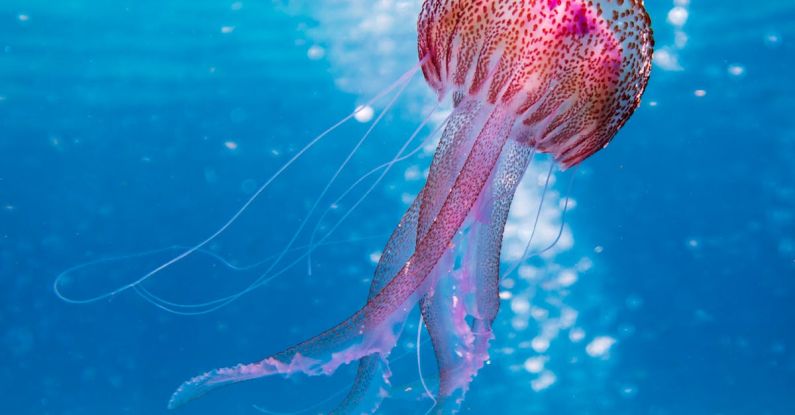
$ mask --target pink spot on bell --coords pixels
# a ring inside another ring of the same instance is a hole
[[[589,30],[589,26],[587,16],[587,11],[584,5],[581,5],[580,8],[575,11],[574,16],[574,33],[579,35],[583,35],[588,34]]]

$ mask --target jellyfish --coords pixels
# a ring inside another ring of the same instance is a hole
[[[638,106],[650,75],[653,41],[650,20],[641,0],[424,0],[418,20],[418,67],[440,103],[451,100],[453,110],[446,121],[424,186],[395,227],[376,266],[365,305],[342,322],[317,335],[255,362],[211,370],[185,381],[173,394],[167,406],[174,409],[222,386],[273,375],[330,375],[343,365],[358,364],[353,387],[330,414],[374,413],[390,392],[390,356],[404,330],[409,313],[418,306],[432,343],[438,369],[438,389],[433,394],[433,414],[457,413],[472,382],[489,357],[489,344],[493,340],[492,325],[499,311],[500,256],[503,233],[514,194],[531,160],[539,153],[549,154],[562,169],[572,168],[608,145]],[[157,271],[202,247],[204,242],[163,265]],[[134,282],[126,287],[146,291]]]

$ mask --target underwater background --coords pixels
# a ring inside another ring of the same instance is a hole
[[[0,391],[2,414],[165,414],[169,395],[184,379],[211,368],[256,360],[330,326],[363,305],[374,265],[388,236],[422,184],[433,153],[433,124],[423,129],[415,155],[395,165],[356,210],[349,210],[377,176],[336,201],[359,177],[391,159],[432,107],[435,98],[417,75],[331,187],[297,239],[304,246],[315,228],[322,234],[351,212],[309,260],[294,252],[267,273],[268,283],[218,310],[188,317],[159,309],[130,289],[89,304],[70,304],[57,297],[52,288],[58,275],[63,295],[76,299],[98,296],[128,283],[180,251],[170,247],[196,244],[222,225],[279,167],[319,133],[373,97],[416,63],[416,21],[420,0],[283,0],[199,1],[3,0],[0,4]],[[641,107],[609,146],[574,170],[554,172],[539,223],[536,245],[542,247],[563,230],[555,249],[519,265],[502,283],[503,299],[490,361],[475,380],[462,410],[466,414],[795,414],[795,81],[795,3],[788,1],[647,0],[656,38],[655,65]],[[385,107],[384,99],[371,105],[312,149],[270,187],[207,252],[155,276],[141,285],[171,303],[193,303],[233,294],[263,274],[260,262],[279,252],[294,235],[331,176]],[[332,407],[353,379],[354,365],[328,378],[267,379],[227,388],[177,410],[186,414],[320,413]],[[393,356],[393,394],[379,414],[425,413],[431,402],[420,391],[416,357],[417,317],[413,317]],[[539,156],[527,174],[513,206],[503,249],[503,270],[513,269],[530,234],[550,160]],[[423,373],[433,385],[433,354],[426,337],[420,346]]]

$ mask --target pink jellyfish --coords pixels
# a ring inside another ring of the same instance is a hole
[[[498,289],[500,249],[505,222],[516,187],[535,152],[550,153],[563,168],[574,166],[606,146],[636,109],[649,78],[653,44],[650,20],[640,0],[425,0],[418,23],[420,65],[427,81],[441,101],[451,96],[454,109],[447,122],[424,187],[393,232],[376,269],[367,303],[346,320],[318,335],[254,363],[213,370],[186,381],[174,393],[168,405],[173,409],[216,388],[245,380],[280,374],[329,375],[342,365],[358,361],[359,367],[353,389],[331,413],[373,413],[387,394],[389,383],[388,358],[401,334],[407,314],[419,303],[434,349],[440,372],[435,413],[456,413],[473,378],[487,359],[492,325],[499,307]]]

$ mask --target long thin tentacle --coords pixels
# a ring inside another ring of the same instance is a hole
[[[301,157],[315,145],[354,117],[358,111],[357,109],[343,118],[311,140],[268,178],[223,224],[204,239],[175,256],[157,266],[131,282],[106,292],[87,298],[81,299],[71,298],[62,293],[61,286],[62,282],[69,277],[69,272],[63,272],[56,277],[53,283],[53,289],[57,296],[63,300],[73,304],[88,304],[112,297],[128,290],[138,288],[141,284],[168,268],[197,252],[201,252],[208,244],[215,240],[235,223],[248,209],[270,186],[274,182]],[[371,105],[399,88],[404,88],[418,71],[425,60],[423,59],[418,64],[402,75],[394,82],[367,102],[365,105]]]
[[[289,250],[298,234],[296,233],[288,246],[281,251],[267,269],[241,291],[227,296],[204,302],[191,304],[176,304],[155,296],[142,287],[136,287],[136,291],[155,305],[174,314],[187,315],[197,315],[212,312],[234,300],[240,296],[263,285],[279,275],[283,275],[286,271],[294,267],[298,261],[294,261],[282,267],[278,272],[273,272],[274,268]],[[356,186],[367,176],[380,170],[380,174],[370,186],[348,210],[319,240],[312,239],[305,253],[298,258],[308,258],[318,245],[322,245],[335,230],[341,225],[378,185],[390,170],[392,166],[403,158],[407,148],[423,130],[438,107],[436,104],[427,116],[414,131],[399,150],[392,160],[373,170],[355,182],[352,186]],[[300,226],[298,232],[303,229],[306,219]],[[310,211],[310,215],[317,206],[317,201],[315,206]],[[347,190],[340,198],[348,194]],[[436,131],[430,134],[434,135]]]
[[[258,287],[260,282],[266,278],[281,262],[296,242],[308,221],[320,204],[321,201],[357,151],[374,130],[386,114],[389,112],[408,85],[407,81],[399,87],[398,91],[390,100],[386,106],[379,114],[375,121],[369,127],[364,134],[355,145],[316,199],[306,216],[278,256],[269,266],[265,272],[259,277],[242,290],[232,295],[207,302],[212,305],[208,308],[200,311],[192,312],[182,312],[178,314],[188,314],[192,315],[205,314],[219,309],[233,302],[244,295],[252,291]],[[140,294],[144,291],[144,288],[135,285],[134,290]],[[143,297],[149,299],[154,299],[156,302],[157,297],[150,294]],[[154,304],[163,308],[163,304]]]
[[[421,338],[422,330],[425,324],[421,312],[420,317],[418,323],[416,340],[415,342],[416,348],[417,362],[418,376],[426,396],[436,405],[437,401],[432,393],[429,388],[426,382],[422,371],[421,346]]]
[[[409,158],[418,153],[423,147],[436,133],[431,133],[425,141],[407,153],[403,150],[395,158],[372,169],[354,182],[332,205],[339,203],[344,198],[357,186],[374,174],[382,172],[370,187],[357,201],[339,221],[319,239],[302,246],[293,248],[289,251],[305,252],[299,256],[310,261],[310,254],[319,247],[323,246],[355,242],[362,240],[381,238],[388,235],[381,235],[359,238],[354,238],[343,241],[327,241],[333,232],[355,207],[363,201],[393,165]],[[221,299],[217,299],[206,302],[190,303],[179,303],[167,300],[154,294],[141,285],[139,294],[148,299],[154,304],[168,312],[178,314],[183,310],[202,309],[217,303]],[[234,265],[224,258],[211,251],[201,250],[200,252],[215,258],[228,268],[238,271],[250,270],[271,262],[280,256],[281,252],[269,256],[263,259],[247,265]],[[110,262],[162,252],[169,249],[180,250],[190,249],[189,248],[176,246],[168,248],[124,256],[109,258],[84,264],[74,268],[64,271],[65,274],[80,268],[90,266],[98,262]],[[424,123],[417,128],[414,134],[407,140],[406,144],[411,143],[424,125]],[[292,263],[282,269],[279,274],[282,275],[284,270],[289,269],[296,264]],[[319,221],[325,217],[330,209],[326,210]],[[319,232],[319,227],[312,231],[314,235]]]
[[[411,142],[418,136],[428,123],[438,108],[440,103],[436,103],[413,133],[409,139],[398,151],[391,161],[385,164],[385,167],[379,176],[364,193],[359,198],[345,214],[339,219],[334,227],[335,228],[350,215],[377,186],[390,170],[397,161],[402,159],[403,155]],[[325,215],[326,211],[320,218],[318,222],[318,227],[315,228],[310,237],[310,245],[315,242],[320,223]],[[434,137],[438,131],[446,125],[447,121],[444,121],[428,137]],[[349,191],[349,189],[333,203],[338,203]],[[351,186],[351,188],[359,183],[361,179]],[[307,260],[311,262],[311,256]],[[308,251],[311,254],[312,250]]]

